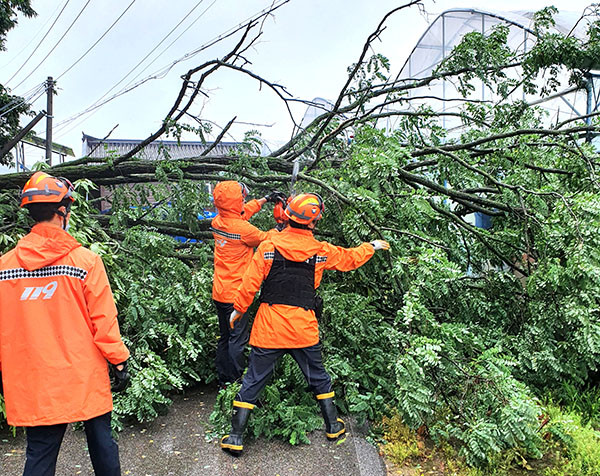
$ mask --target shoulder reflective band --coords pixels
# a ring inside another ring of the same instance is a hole
[[[23,268],[19,268],[3,270],[0,271],[0,281],[21,279],[38,278],[42,278],[58,276],[66,276],[84,280],[87,276],[88,272],[84,269],[72,266],[64,265],[57,265],[53,266],[47,266],[33,271],[29,271]]]

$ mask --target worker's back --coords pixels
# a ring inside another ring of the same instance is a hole
[[[228,181],[219,183],[216,188],[213,195],[218,214],[211,222],[211,229],[215,243],[214,254],[213,300],[220,302],[227,303],[232,302],[234,293],[241,282],[242,275],[250,261],[255,247],[266,238],[267,234],[250,224],[247,220],[262,208],[257,200],[252,200],[246,204],[244,204],[239,182]]]
[[[263,281],[268,278],[275,256],[275,249],[287,260],[300,263],[314,258],[314,284],[315,290],[320,284],[323,271],[329,269],[347,271],[357,268],[370,259],[374,251],[370,243],[364,243],[358,247],[348,249],[336,246],[324,241],[317,241],[310,230],[289,226],[280,233],[272,234],[267,240],[260,244],[244,277],[234,304],[235,309],[247,309]],[[308,309],[295,305],[262,302],[254,320],[250,340],[250,345],[266,348],[299,348],[315,345],[319,340],[318,323],[313,309]]]
[[[51,224],[39,223],[18,243],[17,247],[0,258],[0,362],[3,378],[8,423],[17,426],[50,425],[60,423],[85,420],[112,411],[112,399],[106,359],[116,362],[126,361],[130,354],[121,341],[115,317],[117,313],[102,262],[99,256],[83,247],[65,231]]]

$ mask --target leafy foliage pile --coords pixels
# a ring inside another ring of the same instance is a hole
[[[548,411],[551,422],[547,430],[554,440],[558,442],[558,452],[559,461],[555,468],[551,469],[547,472],[548,476],[558,476],[574,474],[583,475],[591,475],[600,474],[600,432],[593,428],[589,423],[584,424],[580,415],[576,413],[564,412],[557,408],[550,406]]]

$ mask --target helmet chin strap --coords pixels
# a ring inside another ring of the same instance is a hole
[[[65,230],[66,230],[66,228],[67,214],[57,209],[55,213],[61,217],[62,217],[62,229]]]
[[[62,211],[58,209],[54,212],[61,217],[62,217],[62,229],[66,231],[67,227],[67,216],[70,211],[70,206],[65,206],[65,212],[62,212]]]

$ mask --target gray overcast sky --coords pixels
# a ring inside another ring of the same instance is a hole
[[[121,19],[90,53],[58,80],[58,94],[54,100],[55,131],[54,141],[72,147],[78,157],[81,152],[81,132],[102,138],[118,123],[112,138],[143,139],[156,130],[174,102],[181,85],[180,76],[193,67],[223,55],[236,41],[231,38],[176,65],[164,78],[152,80],[90,113],[68,123],[60,124],[93,104],[118,83],[139,62],[197,5],[195,9],[176,31],[161,44],[156,51],[106,97],[111,96],[140,74],[132,84],[154,73],[230,29],[271,4],[265,0],[137,0]],[[317,97],[333,99],[346,79],[346,68],[357,59],[366,38],[374,29],[385,13],[405,2],[388,0],[290,0],[265,22],[263,36],[257,46],[246,54],[255,73],[283,85],[297,98],[310,99]],[[67,0],[33,0],[33,7],[39,14],[34,20],[20,17],[18,26],[8,34],[7,50],[0,53],[0,81],[21,96],[50,77],[58,78],[107,30],[132,0],[70,0],[48,36],[18,74],[6,84],[38,44]],[[224,126],[236,114],[239,121],[274,125],[258,128],[271,146],[289,139],[292,127],[282,103],[267,89],[260,90],[256,82],[231,72],[222,72],[213,76],[206,86],[211,90],[210,99],[201,100],[193,108],[193,113]],[[453,7],[475,7],[491,11],[535,10],[551,4],[562,10],[581,12],[592,1],[584,0],[488,0],[484,1],[442,0],[425,0],[426,16],[414,7],[395,14],[388,23],[381,42],[375,43],[375,50],[391,59],[393,72],[399,70],[418,39],[438,13]],[[40,67],[36,67],[64,33],[88,1],[88,5],[62,41]],[[194,21],[194,25],[153,63],[146,66]],[[251,126],[239,125],[231,131],[236,140]],[[36,111],[46,108],[43,94],[33,105]],[[45,137],[45,125],[35,128],[40,137]],[[299,121],[302,117],[304,106],[294,110]]]

